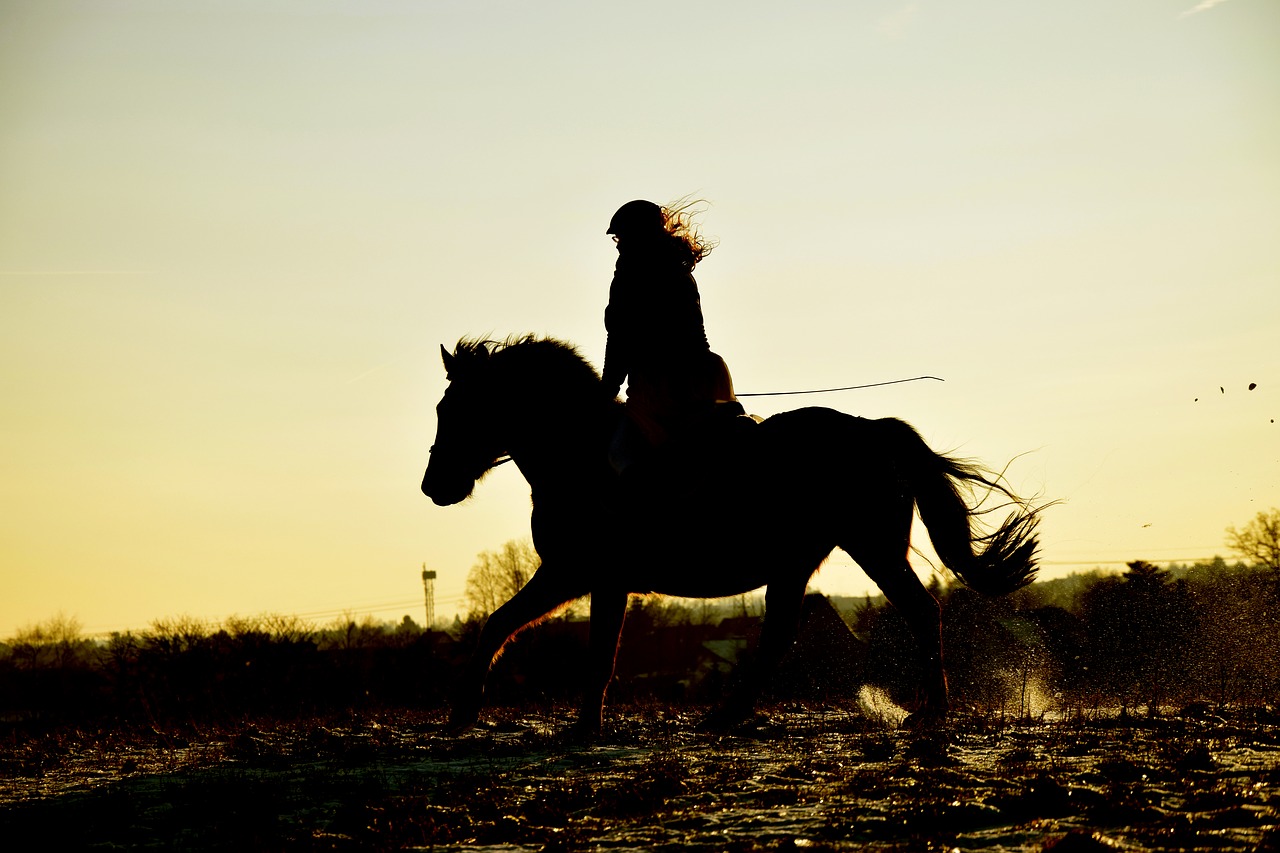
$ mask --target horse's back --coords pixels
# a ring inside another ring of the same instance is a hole
[[[786,488],[801,488],[803,484],[821,483],[850,477],[875,480],[892,473],[894,457],[906,452],[909,445],[920,440],[913,427],[897,418],[868,419],[824,407],[807,407],[776,414],[761,422],[757,442],[750,450],[748,465]]]
[[[628,554],[621,558],[633,592],[653,592],[688,597],[728,597],[757,589],[784,575],[811,574],[837,545],[847,538],[849,527],[872,506],[886,499],[896,503],[902,500],[886,450],[897,427],[885,421],[865,419],[824,407],[809,407],[773,415],[726,446],[706,448],[707,456],[686,458],[650,481],[651,493],[634,502],[625,522]]]

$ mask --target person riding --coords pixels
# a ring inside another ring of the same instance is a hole
[[[626,414],[610,447],[610,462],[620,472],[655,448],[711,417],[719,403],[736,403],[729,371],[723,359],[711,351],[705,329],[698,288],[691,271],[714,247],[700,238],[686,214],[687,206],[664,208],[648,201],[636,200],[623,205],[612,217],[607,231],[617,244],[618,255],[605,314],[607,337],[602,380],[607,393],[616,398],[627,381]]]

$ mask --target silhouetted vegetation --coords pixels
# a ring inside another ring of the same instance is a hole
[[[454,660],[448,654],[455,645],[446,634],[423,631],[409,619],[398,625],[346,619],[320,629],[292,616],[269,615],[255,618],[234,618],[214,627],[187,616],[155,621],[146,631],[115,633],[104,640],[85,639],[74,624],[61,617],[23,631],[0,647],[0,719],[15,721],[157,724],[218,720],[252,714],[288,716],[349,708],[402,704],[430,706],[441,703]]]
[[[1020,719],[1051,713],[1072,717],[1117,709],[1157,714],[1166,708],[1271,707],[1280,697],[1280,579],[1266,566],[1229,565],[1219,557],[1210,563],[1162,568],[1137,560],[1122,574],[1090,573],[1035,585],[997,600],[934,581],[931,590],[941,603],[953,706]],[[424,631],[407,617],[399,625],[342,619],[321,628],[289,616],[263,616],[211,626],[186,617],[156,621],[146,631],[114,634],[104,640],[87,639],[74,619],[59,617],[20,632],[0,647],[0,717],[11,722],[109,722],[148,725],[264,714],[280,716],[407,707],[430,709],[444,706],[458,669],[475,643],[482,619],[457,620],[449,631]],[[759,628],[759,601],[744,598],[714,603],[637,597],[629,608],[612,695],[619,700],[714,702]],[[918,681],[910,633],[899,614],[880,599],[836,599],[851,630],[844,635],[814,617],[773,685],[774,698],[852,698],[864,682],[881,687],[899,704],[910,707]],[[488,697],[497,705],[552,704],[576,696],[590,626],[570,612],[520,634],[495,667]]]
[[[1231,549],[1256,565],[1280,572],[1280,509],[1273,508],[1267,512],[1258,512],[1253,520],[1238,530],[1233,526],[1227,528],[1227,544]]]
[[[541,563],[530,539],[508,541],[496,550],[482,552],[468,574],[464,592],[464,607],[468,618],[483,618],[508,600],[526,584]]]
[[[734,739],[698,731],[699,703],[717,700],[760,624],[758,598],[714,602],[634,597],[624,629],[608,737],[640,749],[581,751],[561,734],[566,699],[576,695],[589,624],[568,613],[522,633],[494,668],[487,693],[494,708],[472,735],[443,737],[444,699],[480,630],[482,619],[459,620],[447,631],[345,618],[320,628],[286,615],[231,620],[214,627],[187,617],[157,621],[145,631],[88,639],[75,619],[60,616],[19,632],[0,649],[0,827],[6,838],[40,837],[55,849],[112,846],[199,849],[391,849],[479,844],[568,849],[605,845],[750,850],[792,849],[803,836],[819,849],[848,850],[933,839],[944,847],[1043,846],[1049,820],[1061,849],[1117,849],[1121,842],[1193,849],[1212,837],[1220,850],[1273,849],[1277,837],[1270,815],[1280,673],[1280,585],[1272,568],[1216,561],[1160,568],[1137,560],[1122,574],[1095,572],[1034,585],[998,600],[935,580],[930,591],[941,600],[954,714],[942,737],[891,731],[900,719],[878,704],[882,692],[910,705],[918,676],[911,636],[899,614],[880,599],[809,599],[795,651],[779,670],[768,709]]]
[[[1103,708],[1142,709],[1153,715],[1166,708],[1202,703],[1209,707],[1274,705],[1280,695],[1280,584],[1267,567],[1230,566],[1219,557],[1210,563],[1162,568],[1137,560],[1121,575],[1099,573],[1036,584],[1006,599],[984,599],[961,588],[940,591],[953,700],[986,709],[998,706],[1025,716],[1051,711],[1074,716]],[[867,637],[872,649],[880,640]]]

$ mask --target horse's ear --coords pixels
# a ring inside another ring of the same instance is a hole
[[[442,344],[440,350],[444,366],[447,374],[451,372],[455,359]]]

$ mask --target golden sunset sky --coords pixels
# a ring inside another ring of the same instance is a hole
[[[598,366],[604,351],[603,313],[615,252],[604,231],[613,209],[629,199],[706,198],[702,229],[721,244],[697,269],[709,336],[743,392],[819,388],[934,374],[946,380],[819,397],[751,399],[759,415],[816,402],[865,416],[898,415],[917,426],[934,447],[1004,466],[1017,489],[1064,502],[1043,517],[1045,576],[1142,559],[1161,563],[1227,555],[1223,530],[1280,503],[1280,151],[1280,5],[1272,0],[1172,0],[596,3],[399,0],[0,0],[0,637],[62,612],[94,632],[144,627],[155,618],[284,612],[327,620],[343,611],[422,620],[420,567],[437,570],[437,611],[451,618],[477,553],[528,534],[528,491],[514,467],[499,469],[464,507],[437,508],[418,491],[445,381],[437,350],[465,335],[549,334],[571,340]],[[841,553],[816,578],[823,592],[862,592],[867,582]]]

